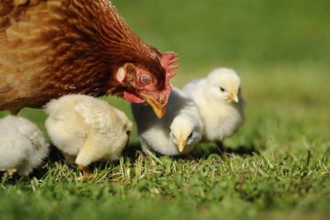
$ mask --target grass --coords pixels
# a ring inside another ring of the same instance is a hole
[[[80,180],[81,174],[75,166],[66,164],[56,152],[46,162],[43,167],[35,171],[29,180],[13,178],[5,174],[1,176],[0,193],[0,219],[102,219],[106,218],[119,219],[251,219],[259,218],[278,219],[328,219],[330,196],[330,136],[329,123],[330,119],[329,60],[329,42],[330,30],[328,26],[330,4],[322,0],[316,4],[309,1],[255,1],[251,3],[244,1],[203,1],[191,0],[188,5],[186,1],[115,1],[115,4],[135,31],[144,39],[163,51],[174,50],[180,54],[181,66],[173,80],[173,84],[180,87],[193,78],[202,77],[215,66],[231,66],[241,74],[243,93],[246,100],[246,122],[238,133],[225,141],[229,153],[220,153],[214,145],[202,142],[194,152],[195,160],[162,156],[155,159],[143,155],[139,149],[135,127],[130,142],[130,147],[119,161],[114,163],[102,163],[93,165],[94,177],[89,180]],[[44,131],[45,116],[41,110],[26,109],[20,114],[35,122]],[[132,120],[128,102],[114,98],[106,98],[111,104],[126,112]],[[8,113],[0,112],[2,116]]]

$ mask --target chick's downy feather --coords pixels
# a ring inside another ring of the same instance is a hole
[[[166,115],[161,119],[156,118],[152,113],[151,107],[140,104],[131,104],[133,115],[137,123],[139,139],[143,151],[148,152],[148,151],[155,152],[165,155],[180,155],[189,153],[201,139],[203,124],[197,107],[193,101],[185,96],[179,89],[173,88],[168,102]]]
[[[33,123],[26,119],[21,117],[12,116],[8,116],[0,120],[0,165],[0,169],[17,169],[19,175],[24,176],[28,175],[32,172],[34,168],[40,166],[43,160],[48,154],[49,149],[48,144],[42,134],[40,130]]]
[[[222,141],[223,139],[232,135],[240,128],[244,121],[244,101],[242,97],[240,85],[240,78],[234,70],[226,68],[216,68],[207,77],[200,79],[194,80],[186,85],[183,89],[187,96],[194,100],[198,107],[204,124],[203,139],[207,141]]]
[[[178,66],[173,64],[177,59],[175,53],[169,52],[162,54],[155,48],[142,41],[129,27],[125,20],[118,12],[109,0],[95,0],[91,1],[77,0],[20,0],[6,0],[0,2],[0,110],[9,110],[16,112],[25,107],[41,107],[51,99],[67,94],[73,94],[77,93],[95,96],[108,95],[116,95],[122,97],[131,102],[149,102],[161,117],[164,112],[164,108],[170,92],[169,80],[172,76],[170,72]]]
[[[50,137],[55,146],[61,150],[68,160],[74,159],[76,164],[86,167],[91,163],[100,160],[114,160],[118,159],[128,142],[130,132],[132,128],[132,124],[124,113],[110,106],[104,101],[85,95],[66,95],[58,99],[50,101],[46,106],[46,110],[48,117],[45,124]]]

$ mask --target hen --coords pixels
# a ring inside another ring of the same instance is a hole
[[[130,28],[124,19],[109,0],[96,0],[90,1],[72,0],[1,0],[0,6],[0,110],[9,110],[15,114],[25,107],[40,108],[51,99],[67,94],[85,94],[94,96],[111,95],[116,95],[134,103],[148,102],[159,118],[163,116],[171,88],[168,80],[174,75],[170,72],[179,66],[174,64],[178,59],[174,52],[167,52],[162,54],[155,48],[142,41]]]

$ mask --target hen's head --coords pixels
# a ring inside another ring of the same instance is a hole
[[[145,42],[131,30],[124,18],[120,14],[112,3],[107,0],[97,0],[85,7],[80,7],[81,3],[77,4],[78,8],[75,11],[79,17],[79,29],[76,23],[72,23],[72,29],[78,32],[77,34],[82,42],[78,46],[86,45],[85,49],[77,54],[84,55],[82,62],[76,62],[81,65],[89,60],[88,65],[84,65],[84,71],[88,70],[93,73],[88,75],[88,79],[93,79],[95,88],[97,95],[116,95],[130,102],[137,103],[141,103],[145,102],[150,104],[157,116],[160,118],[165,114],[165,107],[171,91],[169,80],[174,75],[170,72],[179,66],[174,64],[178,60],[177,55],[173,52],[167,52],[162,54],[155,48]],[[91,57],[86,60],[86,55]],[[80,12],[83,8],[85,12]],[[89,16],[94,16],[92,20]]]
[[[158,118],[161,118],[165,113],[165,108],[171,91],[171,87],[169,81],[175,74],[170,72],[179,66],[179,64],[173,64],[178,60],[177,55],[173,52],[165,52],[160,58],[156,57],[154,58],[158,60],[159,66],[154,64],[158,62],[141,62],[144,64],[133,62],[127,62],[117,70],[116,75],[116,79],[121,85],[123,89],[120,96],[126,100],[133,103],[140,103],[147,102],[151,106]]]

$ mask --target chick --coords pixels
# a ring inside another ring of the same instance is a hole
[[[181,155],[189,153],[201,139],[202,131],[202,121],[197,107],[193,101],[189,99],[177,88],[173,88],[166,107],[167,111],[165,115],[162,119],[158,119],[153,113],[151,107],[141,104],[131,104],[133,115],[136,121],[138,129],[139,139],[142,149],[146,154],[149,151],[171,156],[174,155]]]
[[[82,95],[65,95],[56,100],[51,100],[45,107],[45,112],[49,115],[45,123],[48,133],[52,141],[55,145],[64,155],[68,162],[75,162],[80,170],[88,174],[89,172],[88,165],[96,161],[118,160],[123,150],[128,143],[130,134],[132,127],[132,123],[123,112],[111,106],[106,102],[90,96]]]
[[[19,176],[28,176],[32,172],[34,168],[40,166],[44,158],[48,155],[49,149],[49,145],[45,140],[43,136],[41,131],[33,123],[26,119],[21,117],[12,116],[8,116],[0,120],[0,164],[0,168],[5,170],[10,169],[16,169]]]
[[[206,78],[194,80],[186,85],[183,89],[184,93],[196,103],[199,109],[204,125],[203,136],[203,140],[208,141],[214,141],[221,145],[224,138],[231,136],[240,128],[244,121],[244,101],[242,97],[240,85],[240,78],[234,70],[226,68],[216,68]]]

